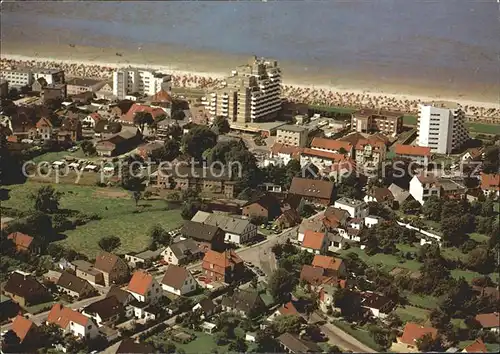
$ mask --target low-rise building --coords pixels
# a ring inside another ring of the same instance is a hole
[[[128,129],[124,129],[121,131],[105,139],[98,141],[96,145],[96,150],[98,155],[108,157],[119,155],[127,152],[133,149],[140,143],[141,139],[141,134],[138,128],[130,127]]]
[[[429,334],[434,338],[437,337],[438,332],[437,329],[430,327],[425,327],[419,324],[408,322],[403,329],[403,333],[401,337],[397,337],[397,343],[403,346],[407,351],[414,352],[418,352],[417,344],[417,340],[423,337],[424,335]],[[400,351],[398,348],[394,351]]]
[[[295,176],[292,180],[290,188],[289,193],[299,196],[310,202],[324,205],[328,205],[331,203],[334,187],[333,182],[296,177]]]
[[[77,115],[73,116],[69,116],[63,119],[60,129],[58,132],[58,141],[67,141],[76,142],[82,139],[82,125]]]
[[[27,352],[34,351],[40,346],[37,345],[40,338],[39,335],[40,335],[38,327],[34,322],[18,314],[13,320],[11,330],[16,334],[19,339],[19,343],[22,347],[23,351]],[[4,350],[6,349],[4,346]]]
[[[7,238],[12,241],[17,252],[20,252],[32,254],[38,254],[41,248],[38,242],[32,237],[23,233],[19,232],[15,232],[8,235]]]
[[[80,339],[84,340],[93,339],[99,335],[99,329],[92,319],[75,310],[73,310],[58,303],[54,304],[49,313],[47,319],[47,324],[54,324],[61,328],[65,334],[70,334]]]
[[[482,173],[481,176],[481,183],[480,187],[484,194],[488,196],[492,195],[498,197],[500,197],[500,174],[488,174]]]
[[[421,166],[427,166],[431,157],[431,148],[429,147],[413,146],[411,145],[395,144],[394,153],[400,158],[408,159],[413,161]]]
[[[66,84],[47,84],[47,85],[43,87],[41,91],[41,95],[40,95],[44,103],[46,103],[51,100],[64,100],[67,96],[67,88]]]
[[[27,307],[49,301],[52,297],[50,293],[41,283],[37,281],[35,277],[29,274],[16,271],[12,273],[3,288],[3,293],[17,303],[22,307]]]
[[[192,311],[194,311],[201,310],[202,314],[201,315],[202,320],[208,319],[209,318],[213,315],[214,315],[217,310],[217,306],[216,305],[212,300],[208,298],[204,298],[195,305],[193,306]]]
[[[365,194],[364,200],[366,203],[371,202],[376,202],[384,205],[393,209],[395,200],[393,194],[388,188],[384,187],[373,187],[368,190],[366,196]]]
[[[330,275],[334,275],[338,277],[347,277],[347,269],[345,263],[342,259],[328,256],[320,255],[315,255],[311,264],[314,267],[321,268],[325,270]]]
[[[256,316],[262,313],[266,308],[265,304],[257,291],[253,290],[248,290],[237,290],[231,295],[224,295],[222,299],[221,306],[224,311],[236,313],[243,317],[247,317],[251,318]]]
[[[371,137],[367,139],[360,139],[355,146],[356,167],[358,171],[362,171],[366,173],[376,171],[380,168],[381,164],[386,158],[386,152],[387,148],[384,142],[379,140],[379,139]]]
[[[85,307],[82,311],[84,315],[93,319],[96,324],[100,327],[106,325],[110,326],[114,324],[120,317],[124,312],[124,305],[118,300],[116,296],[110,296],[100,300],[99,300]]]
[[[305,250],[311,253],[318,254],[323,254],[327,252],[329,244],[329,240],[326,234],[322,232],[315,232],[310,230],[306,230],[304,234],[304,238],[301,247],[302,250]]]
[[[58,291],[62,293],[66,294],[76,299],[83,299],[89,297],[97,292],[92,285],[88,281],[78,277],[66,271],[63,271],[56,284]]]
[[[224,231],[225,235],[224,241],[240,245],[250,242],[253,239],[257,237],[257,226],[250,222],[250,220],[239,217],[208,213],[200,211],[193,217],[192,222],[197,216],[202,219],[197,220],[203,224],[218,227]]]
[[[92,264],[86,261],[82,260],[76,260],[72,262],[72,269],[76,272],[76,276],[82,279],[87,280],[90,284],[97,285],[95,284],[104,285],[105,283],[104,278],[104,274],[100,271],[95,268]]]
[[[244,270],[244,264],[242,259],[238,256],[234,250],[227,250],[223,252],[217,252],[213,250],[209,250],[205,255],[203,259],[202,268],[204,272],[204,275],[207,281],[215,281],[229,283],[239,280],[243,276]]]
[[[106,83],[105,81],[97,79],[83,78],[74,77],[66,80],[67,88],[67,94],[71,96],[72,95],[76,95],[85,92],[96,92],[100,90]]]
[[[432,196],[439,198],[441,197],[441,188],[438,182],[438,178],[433,175],[429,175],[421,174],[420,175],[416,175],[411,179],[409,191],[411,196],[416,200],[422,205],[423,205],[428,198]]]
[[[488,349],[484,343],[481,338],[477,338],[474,342],[466,346],[462,351],[464,353],[489,353]]]
[[[159,300],[162,295],[161,287],[154,277],[149,273],[141,270],[134,272],[126,290],[134,296],[136,300],[143,303],[154,304]]]
[[[492,331],[497,333],[500,332],[500,313],[498,312],[494,312],[490,313],[486,313],[475,315],[475,319],[480,325],[483,329]]]
[[[351,119],[351,128],[357,132],[364,133],[369,133],[380,132],[392,136],[396,136],[402,132],[403,124],[403,116],[401,113],[397,112],[384,111],[365,108],[361,110],[354,112]]]
[[[156,260],[161,257],[162,250],[160,249],[155,251],[149,250],[144,251],[136,254],[126,254],[125,259],[131,267],[136,268],[142,268],[152,264],[152,262]]]
[[[281,335],[277,338],[278,342],[285,353],[293,354],[312,353],[319,353],[323,350],[315,343],[301,338],[297,335],[286,332]]]
[[[254,199],[249,201],[242,206],[242,215],[251,218],[257,218],[255,217],[263,218],[267,220],[273,220],[278,217],[281,213],[280,202],[276,197],[269,193],[266,193]]]
[[[163,258],[166,263],[176,265],[184,265],[196,260],[203,258],[203,252],[198,246],[196,242],[192,239],[186,239],[172,244],[167,247],[162,253]]]
[[[376,318],[382,319],[386,318],[389,314],[395,307],[395,303],[388,298],[384,296],[370,291],[367,291],[361,294],[361,307],[362,307],[370,311],[372,316]]]
[[[341,154],[333,153],[320,150],[315,150],[307,148],[303,148],[300,154],[300,164],[302,168],[310,164],[316,166],[320,171],[327,170],[329,174],[333,165],[346,161],[345,155]]]
[[[353,157],[353,147],[351,143],[347,141],[343,141],[339,140],[316,137],[311,141],[311,149],[321,151],[327,152],[335,154],[341,154],[349,157]]]
[[[279,143],[275,143],[270,149],[269,158],[264,163],[265,166],[271,165],[286,166],[292,160],[298,160],[302,149],[300,147],[296,146],[287,145]]]
[[[103,273],[104,285],[109,286],[115,284],[121,284],[126,281],[129,276],[129,269],[126,263],[123,259],[116,255],[106,252],[102,251],[97,255],[95,263],[93,267]]]
[[[161,282],[161,285],[164,291],[180,296],[183,296],[192,292],[197,289],[197,282],[189,270],[181,266],[170,264],[167,269]]]
[[[343,197],[335,201],[334,207],[344,210],[348,212],[351,218],[363,218],[368,215],[368,207],[367,203],[363,201],[350,198]]]
[[[46,141],[46,140],[50,140],[53,138],[54,130],[53,124],[51,122],[48,118],[44,117],[43,117],[39,119],[35,125],[36,133],[36,138],[39,138]]]
[[[294,125],[284,125],[277,128],[276,142],[281,144],[293,146],[304,147],[306,146],[309,132],[307,128],[302,126]]]
[[[185,239],[191,239],[197,242],[200,249],[205,252],[209,250],[214,250],[219,251],[225,249],[224,242],[225,234],[223,230],[219,227],[196,222],[188,220],[184,222],[180,232]]]

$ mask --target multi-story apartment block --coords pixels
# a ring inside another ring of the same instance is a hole
[[[421,166],[425,166],[428,165],[431,154],[431,148],[427,147],[414,146],[410,145],[396,144],[394,150],[395,153],[398,157],[411,160],[415,162]]]
[[[170,94],[171,88],[171,75],[164,74],[147,69],[131,68],[117,69],[113,74],[113,95],[120,99],[124,99],[128,94],[135,93],[151,96],[162,90]]]
[[[387,149],[385,144],[381,141],[376,139],[369,139],[360,139],[355,146],[355,151],[356,165],[359,171],[375,170],[379,168],[381,164],[385,159]]]
[[[76,95],[85,92],[96,92],[102,88],[106,83],[105,81],[96,79],[80,78],[71,78],[66,80],[67,88],[67,95]]]
[[[308,130],[306,127],[295,125],[285,125],[278,128],[277,131],[276,142],[281,144],[293,146],[304,147],[307,143],[308,134]]]
[[[384,111],[369,109],[363,109],[352,113],[351,126],[353,130],[362,133],[366,133],[381,132],[387,135],[395,136],[401,132],[403,125],[403,115],[399,113],[395,112]]]
[[[65,75],[64,70],[58,69],[37,69],[33,70],[33,79],[34,81],[39,79],[43,77],[48,85],[64,84],[65,82]]]
[[[232,72],[231,76],[227,77],[223,84],[208,91],[203,103],[207,106],[211,118],[218,116],[223,116],[232,122],[244,123],[249,122],[269,120],[276,117],[281,108],[281,72],[277,61],[254,57],[250,63],[239,67]]]
[[[469,139],[468,131],[464,123],[465,114],[460,108],[458,104],[451,102],[440,101],[427,104],[423,104],[419,105],[418,132],[417,145],[425,147],[430,147],[432,152],[442,154],[448,154],[460,147],[464,143]]]
[[[31,86],[34,82],[33,73],[29,68],[19,67],[20,68],[15,68],[8,70],[1,70],[1,78],[9,83],[10,86],[19,87],[27,86]]]

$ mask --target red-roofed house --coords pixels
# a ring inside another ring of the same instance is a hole
[[[154,277],[151,274],[141,270],[137,270],[133,275],[128,285],[127,290],[129,292],[140,302],[150,303],[155,304],[162,295],[162,291],[161,287]]]
[[[143,112],[150,113],[153,119],[156,119],[157,117],[166,115],[166,112],[162,109],[136,103],[134,103],[130,108],[127,113],[119,118],[119,122],[125,124],[134,125],[134,119],[135,115],[139,112]]]
[[[301,148],[297,146],[293,146],[285,145],[280,143],[276,143],[270,148],[269,160],[266,160],[267,165],[276,163],[280,165],[284,165],[285,166],[293,159],[299,160],[300,156]]]
[[[79,312],[66,307],[56,302],[51,309],[48,315],[47,324],[55,324],[61,328],[65,333],[69,333],[81,339],[88,339],[93,338],[99,335],[99,331],[97,326],[92,319]]]
[[[329,172],[331,171],[331,167],[336,163],[347,160],[343,154],[334,153],[320,150],[316,150],[307,148],[303,148],[300,154],[300,164],[302,167],[308,164],[314,164],[320,171],[325,169]]]
[[[397,156],[401,158],[409,159],[417,163],[422,166],[426,166],[428,163],[431,156],[431,147],[424,147],[408,145],[396,144],[394,151]]]
[[[25,351],[29,348],[34,349],[37,347],[35,342],[37,341],[38,333],[37,334],[38,327],[30,320],[20,315],[18,315],[13,321],[12,325],[12,329],[20,340],[20,344],[22,344]]]
[[[494,313],[489,313],[479,314],[475,316],[475,320],[480,324],[483,329],[488,329],[493,332],[500,332],[500,314],[497,312],[492,312]]]
[[[487,353],[488,351],[486,346],[483,341],[479,338],[474,341],[474,342],[467,346],[462,350],[462,352],[467,353]]]
[[[326,233],[320,232],[315,232],[311,230],[306,230],[304,234],[304,238],[302,244],[301,249],[306,250],[311,253],[319,254],[327,252],[328,248],[328,238]]]
[[[40,252],[40,247],[34,239],[34,238],[28,235],[24,234],[20,232],[15,232],[8,235],[8,239],[12,240],[16,248],[17,252],[27,252],[31,254],[35,254]]]
[[[488,174],[482,173],[481,176],[481,189],[485,195],[494,195],[498,197],[500,196],[500,174]]]
[[[353,153],[353,147],[351,143],[347,141],[344,141],[324,138],[314,137],[311,143],[311,149],[316,150],[328,152],[336,154],[342,154],[351,157]]]
[[[101,119],[102,121],[102,118],[100,114],[96,112],[94,112],[85,117],[82,121],[82,125],[83,127],[92,128],[92,130]]]
[[[297,310],[292,301],[289,302],[285,304],[284,304],[280,307],[274,312],[266,319],[268,322],[272,322],[276,318],[280,316],[298,316],[302,319],[303,319],[300,314]]]
[[[346,276],[347,272],[345,264],[342,259],[321,255],[315,255],[312,262],[312,266],[322,268],[330,271],[327,273],[331,274],[332,273],[338,276]]]
[[[216,281],[228,283],[240,279],[244,272],[244,264],[242,259],[236,254],[234,250],[227,250],[222,252],[218,252],[210,249],[205,255],[203,259],[202,267],[204,271],[204,275],[207,282]]]
[[[38,121],[35,126],[36,130],[36,135],[43,140],[48,140],[52,139],[53,135],[53,125],[49,119],[45,117],[41,117]]]
[[[397,337],[397,342],[405,347],[409,351],[418,351],[416,341],[422,337],[427,334],[431,334],[431,336],[435,338],[438,333],[437,329],[430,327],[424,327],[419,324],[408,322],[405,326],[401,337]]]

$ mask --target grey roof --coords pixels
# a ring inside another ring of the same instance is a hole
[[[396,201],[401,204],[403,202],[407,199],[410,195],[409,191],[406,190],[393,183],[388,187],[388,188],[393,195],[395,200]]]
[[[57,285],[75,292],[79,294],[81,294],[85,289],[88,286],[92,287],[88,281],[80,278],[68,272],[64,271],[61,275],[58,280]]]
[[[312,342],[301,339],[296,335],[286,332],[277,338],[280,343],[290,349],[292,353],[298,353],[317,352],[319,353],[323,351],[318,345]]]
[[[95,85],[104,81],[104,80],[93,79],[87,78],[82,78],[74,77],[72,78],[68,78],[65,80],[67,85],[88,86],[86,87]]]
[[[113,285],[110,289],[106,295],[106,298],[114,296],[119,302],[123,304],[127,304],[133,297],[130,293],[122,289],[118,286]]]
[[[205,222],[207,219],[211,214],[212,213],[202,211],[198,211],[192,218],[191,221],[201,223]]]
[[[295,132],[301,132],[309,130],[305,127],[296,125],[283,125],[278,128],[278,130],[290,131]]]
[[[311,230],[315,232],[319,232],[323,230],[324,228],[323,222],[322,220],[318,218],[313,218],[315,219],[303,219],[299,227],[299,233],[303,233],[307,230]]]
[[[342,197],[334,202],[337,203],[353,207],[361,206],[366,204],[364,201],[351,198]]]
[[[216,226],[222,229],[223,231],[241,235],[245,230],[251,223],[248,219],[244,219],[240,217],[236,217],[219,214],[210,214],[206,219],[204,223],[208,225]]]
[[[194,222],[187,220],[184,224],[181,230],[181,234],[187,237],[192,238],[196,240],[201,240],[211,242],[216,234],[222,231],[219,227],[209,225],[201,223]]]
[[[134,255],[133,256],[141,259],[148,260],[153,259],[159,257],[162,251],[162,249],[159,249],[155,251],[149,250],[144,251]]]
[[[191,239],[187,239],[179,242],[174,243],[170,245],[170,248],[178,260],[180,260],[188,256],[189,255],[193,255],[201,252],[196,243],[196,242]]]
[[[331,233],[327,233],[328,239],[332,242],[343,242],[344,238],[338,234]]]
[[[101,273],[100,271],[94,268],[93,264],[83,260],[76,260],[71,262],[76,268],[81,270],[89,274],[94,275]]]
[[[245,290],[237,290],[231,295],[225,295],[222,300],[221,305],[236,309],[241,311],[248,312],[259,307],[265,306],[262,299],[257,291]]]

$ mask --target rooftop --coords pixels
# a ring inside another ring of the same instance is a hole
[[[341,204],[353,207],[358,207],[363,205],[366,204],[364,201],[350,198],[344,197],[343,197],[334,202],[336,203],[334,204]]]
[[[303,132],[309,130],[305,127],[296,125],[283,125],[278,128],[278,130],[290,131],[295,132]]]
[[[460,105],[458,103],[450,101],[434,101],[425,103],[423,105],[430,106],[437,108],[452,109],[456,109],[460,108]]]

